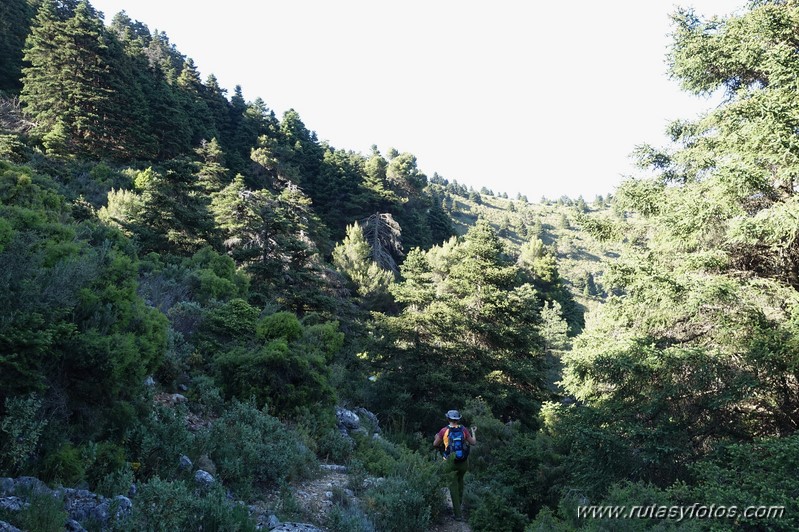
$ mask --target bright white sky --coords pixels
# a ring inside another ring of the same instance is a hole
[[[614,190],[624,176],[634,172],[628,156],[637,143],[665,144],[664,129],[669,120],[693,117],[711,103],[683,93],[666,75],[665,57],[670,29],[669,15],[677,5],[692,6],[703,16],[730,14],[742,5],[744,0],[628,0],[559,2],[443,0],[407,0],[400,2],[365,0],[233,0],[206,2],[174,0],[89,0],[109,21],[118,10],[166,34],[182,53],[194,59],[204,79],[211,72],[229,92],[239,83],[247,101],[260,96],[280,117],[289,107],[297,110],[308,128],[335,147],[368,153],[373,143],[384,153],[391,147],[416,154],[420,169],[479,189],[484,185],[496,192],[523,193],[531,200],[583,195],[587,200]]]

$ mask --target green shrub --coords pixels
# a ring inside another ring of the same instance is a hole
[[[290,342],[299,339],[302,335],[302,326],[296,316],[292,313],[283,311],[272,314],[263,318],[258,322],[256,330],[258,338],[266,340],[272,340],[282,338]]]
[[[353,455],[369,474],[381,477],[387,476],[393,473],[397,470],[400,456],[400,447],[384,439],[373,439],[367,436],[359,434],[353,434],[356,445],[356,449]]]
[[[365,488],[365,482],[368,476],[368,472],[361,461],[357,459],[352,459],[349,464],[348,469],[348,488],[353,491],[356,495],[361,494]]]
[[[31,394],[24,397],[8,397],[4,402],[5,414],[0,421],[0,470],[9,474],[14,475],[22,471],[38,446],[41,435],[47,422],[40,418],[40,412],[42,400]]]
[[[299,434],[306,446],[322,459],[332,460],[329,455],[332,448],[337,447],[340,443],[337,439],[332,442],[326,440],[333,438],[338,438],[342,434],[334,435],[330,432],[336,430],[337,419],[333,408],[322,408],[310,406],[295,409],[291,425],[292,429]],[[350,445],[355,445],[350,441]]]
[[[544,507],[537,515],[534,521],[533,521],[525,528],[525,532],[571,532],[575,528],[567,524],[562,520],[555,516],[554,512],[549,508]]]
[[[99,494],[108,497],[113,497],[117,495],[127,495],[130,491],[131,486],[134,482],[134,474],[131,466],[126,464],[125,466],[107,474],[96,484],[95,491]]]
[[[375,525],[378,530],[389,532],[415,532],[421,530],[427,530],[431,521],[431,509],[425,500],[423,494],[416,490],[407,479],[397,476],[387,478],[387,479],[367,491],[364,497],[367,510]]]
[[[192,411],[200,415],[207,416],[217,416],[221,414],[224,407],[224,401],[221,391],[216,385],[215,381],[210,377],[206,375],[198,375],[193,378],[191,382],[191,387],[189,391],[189,397],[191,400],[190,407]]]
[[[85,464],[83,458],[79,449],[70,444],[64,444],[60,449],[46,456],[43,463],[41,472],[42,478],[45,482],[59,483],[65,486],[71,487],[76,485],[85,479]]]
[[[156,477],[141,486],[134,500],[133,512],[122,528],[130,530],[166,531],[187,530],[218,531],[255,531],[255,525],[248,516],[247,509],[240,505],[228,501],[222,487],[218,485],[205,494],[201,494],[190,489],[184,481],[165,481]]]
[[[305,516],[304,510],[302,506],[295,496],[293,491],[289,485],[285,482],[281,481],[280,483],[279,498],[277,506],[277,514],[280,519],[284,521],[293,520],[303,520]]]
[[[292,342],[290,346],[284,338],[277,338],[258,348],[235,347],[217,356],[214,361],[226,397],[244,400],[254,398],[259,406],[269,404],[275,414],[280,415],[295,414],[305,408],[320,406],[331,408],[335,401],[335,394],[329,382],[329,370],[323,357],[318,351],[310,351]]]
[[[190,259],[183,260],[183,267],[192,271],[188,280],[191,290],[193,299],[203,303],[207,303],[214,300],[223,301],[234,298],[246,296],[248,285],[248,279],[237,271],[233,259],[225,255],[220,254],[208,246],[196,252]]]
[[[206,317],[207,310],[196,302],[182,301],[173,305],[167,312],[171,327],[175,331],[183,335],[184,339],[189,340],[197,333]]]
[[[336,321],[322,323],[306,326],[303,332],[302,344],[309,349],[320,350],[324,353],[325,359],[329,362],[333,360],[334,355],[340,351],[343,346],[345,337],[344,333],[339,331],[339,323]]]
[[[207,331],[221,340],[227,340],[245,338],[251,337],[255,331],[256,322],[259,313],[257,309],[241,299],[233,299],[211,310],[207,315],[204,323]]]
[[[167,478],[173,478],[177,472],[180,455],[189,453],[194,447],[196,437],[187,428],[185,423],[186,407],[180,406],[174,409],[156,405],[148,418],[138,429],[134,436],[134,447],[138,447],[136,455],[141,465],[138,474],[144,478],[159,476]]]
[[[87,465],[86,478],[91,489],[95,489],[101,481],[111,474],[125,467],[125,450],[120,446],[110,442],[102,442],[98,443],[90,443],[84,449],[84,454]]]
[[[364,465],[369,472],[386,478],[381,482],[366,490],[364,496],[367,512],[378,530],[425,530],[428,524],[438,518],[443,509],[443,499],[442,490],[444,479],[439,462],[429,461],[426,457],[383,439],[373,439],[356,434],[357,449],[355,454],[359,461],[353,460],[352,469],[360,467],[360,460],[365,460]]]
[[[278,482],[292,479],[309,477],[318,470],[318,463],[312,452],[302,443],[302,439],[295,433],[280,423],[280,421],[252,404],[234,401],[211,428],[208,443],[208,454],[215,464],[220,478],[235,491],[245,497],[251,493],[255,484],[264,485],[273,485]]]
[[[492,532],[498,530],[510,532],[523,532],[528,518],[509,502],[512,494],[510,489],[493,484],[486,486],[468,486],[471,493],[467,501],[468,506],[474,506],[469,515],[469,524],[475,532]]]
[[[185,340],[184,336],[170,327],[168,330],[167,341],[167,348],[163,359],[155,374],[155,378],[161,383],[166,386],[172,386],[188,371],[190,358],[193,352],[193,346]]]
[[[340,488],[334,488],[333,492],[334,504],[330,511],[326,525],[331,532],[374,532],[375,529],[372,523],[360,508],[356,505],[344,494]]]
[[[346,464],[349,460],[354,450],[355,445],[353,440],[343,434],[337,428],[330,428],[320,439],[318,445],[319,445],[317,454],[321,458],[337,464]]]
[[[38,492],[34,490],[30,493],[29,500],[29,506],[21,510],[15,518],[15,520],[21,529],[31,532],[63,532],[68,515],[65,509],[63,499],[48,492]]]

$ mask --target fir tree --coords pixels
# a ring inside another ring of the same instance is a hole
[[[0,4],[0,55],[3,59],[0,63],[0,92],[18,93],[21,88],[22,51],[35,11],[31,0],[6,0]]]

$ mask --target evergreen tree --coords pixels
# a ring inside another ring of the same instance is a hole
[[[397,272],[397,259],[402,256],[401,229],[399,225],[393,218],[391,214],[385,213],[375,213],[362,221],[364,235],[371,248],[371,259],[382,268]]]
[[[84,0],[73,7],[51,0],[44,0],[32,25],[30,34],[26,42],[24,58],[31,65],[23,69],[23,85],[21,100],[37,125],[34,132],[45,140],[54,136],[60,138],[64,150],[99,157],[129,158],[134,155],[145,155],[153,143],[139,123],[143,116],[146,125],[143,97],[138,87],[130,82],[129,74],[120,63],[120,50],[110,42],[98,13]]]
[[[61,97],[63,93],[63,77],[60,70],[64,68],[64,60],[60,55],[60,48],[65,46],[64,26],[67,18],[71,16],[71,10],[63,8],[54,0],[45,0],[41,5],[31,26],[31,32],[26,41],[24,59],[31,65],[23,70],[23,79],[24,85],[20,100],[26,104],[28,114],[35,116],[38,128],[42,135],[52,130],[60,121],[63,128],[63,115],[65,115],[65,106]]]
[[[337,269],[348,277],[352,284],[355,292],[364,299],[368,308],[374,308],[385,302],[387,298],[389,285],[393,282],[394,276],[391,271],[382,269],[372,258],[372,250],[357,222],[347,227],[346,237],[342,243],[337,245],[333,251],[332,258],[333,263]]]
[[[430,230],[431,244],[439,244],[447,240],[452,236],[456,234],[451,220],[442,207],[442,203],[437,196],[433,196],[428,210],[426,223]]]
[[[427,252],[412,250],[401,269],[403,281],[391,289],[395,299],[406,307],[398,317],[381,316],[377,323],[383,343],[376,347],[373,362],[382,374],[376,385],[380,410],[419,426],[434,422],[451,396],[466,398],[482,396],[501,416],[535,424],[533,415],[542,396],[542,346],[538,331],[540,301],[535,290],[521,278],[519,271],[505,255],[497,235],[486,222],[481,222],[470,230],[463,242],[453,240]]]
[[[0,64],[0,92],[18,93],[21,88],[22,51],[35,11],[33,3],[29,0],[6,0],[0,6],[0,57],[4,58]]]
[[[364,176],[364,158],[356,153],[329,148],[325,151],[323,163],[317,183],[312,192],[315,198],[314,203],[315,209],[331,231],[334,238],[340,238],[345,234],[345,229],[350,221],[362,217],[364,212],[364,207],[361,202],[363,198],[361,187]]]
[[[250,128],[247,119],[248,104],[244,99],[241,86],[237,84],[234,89],[234,93],[230,100],[230,104],[228,109],[229,113],[230,132],[228,136],[229,149],[228,154],[228,163],[231,169],[235,173],[241,173],[246,171],[246,163],[249,159],[250,151],[255,144],[260,133]]]
[[[388,161],[381,155],[376,146],[372,145],[372,155],[367,160],[364,167],[365,175],[363,185],[365,192],[365,197],[362,201],[368,208],[375,211],[382,212],[389,210],[390,206],[399,200],[398,196],[392,191],[389,185],[387,175]]]
[[[187,58],[184,62],[175,82],[178,92],[178,98],[181,106],[188,119],[188,123],[191,134],[191,145],[197,146],[204,140],[221,136],[216,128],[213,120],[209,120],[210,116],[210,111],[206,97],[207,91],[201,80],[197,67],[191,58]]]
[[[296,169],[296,180],[289,179],[305,190],[312,191],[316,190],[324,155],[324,151],[317,139],[315,132],[308,130],[298,114],[293,108],[285,112],[280,123],[280,141],[285,148],[285,153],[288,159],[284,162]],[[315,199],[314,193],[310,196]]]
[[[185,159],[175,159],[166,162],[160,170],[148,169],[138,173],[135,184],[143,205],[141,215],[132,226],[144,251],[166,252],[182,255],[190,255],[207,245],[216,243],[215,230],[207,197],[200,194],[200,189],[194,175],[192,162]]]
[[[415,190],[421,190],[427,183],[427,177],[418,169],[416,157],[412,153],[405,152],[391,157],[388,165],[386,169],[386,178],[391,187],[397,192],[402,192],[409,193]]]
[[[297,311],[304,311],[322,304],[321,283],[319,275],[319,260],[315,245],[309,236],[317,232],[319,222],[313,218],[308,209],[310,202],[297,189],[287,188],[277,196],[265,189],[253,191],[247,189],[243,176],[239,175],[226,187],[213,197],[211,207],[217,224],[224,233],[224,243],[233,259],[251,274],[256,291],[254,297],[261,303],[269,301]]]
[[[796,85],[799,74],[793,52],[795,23],[799,8],[794,2],[752,2],[748,10],[725,19],[700,20],[692,11],[680,10],[674,16],[674,41],[670,55],[670,71],[687,90],[698,93],[726,90],[726,102],[694,121],[677,121],[668,127],[676,148],[667,152],[644,146],[637,151],[642,164],[654,170],[656,177],[626,181],[612,200],[619,211],[636,213],[643,221],[647,236],[635,241],[605,277],[621,296],[603,305],[566,359],[564,387],[584,405],[578,409],[554,407],[550,418],[573,452],[573,479],[588,492],[601,495],[614,480],[625,479],[669,485],[676,481],[691,481],[699,463],[730,442],[749,442],[758,437],[778,438],[793,433],[798,422],[799,398],[794,385],[794,353],[798,279],[795,176],[799,167],[799,144],[795,143],[796,112],[799,107]]]
[[[198,185],[208,194],[220,191],[229,181],[227,177],[228,171],[225,167],[225,157],[219,144],[215,138],[208,141],[203,141],[200,147],[194,151],[200,157],[199,169],[197,173],[198,179]]]

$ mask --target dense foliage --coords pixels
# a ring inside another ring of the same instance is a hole
[[[799,209],[796,202],[799,10],[795,2],[758,1],[734,16],[703,21],[688,9],[675,12],[669,71],[691,93],[724,92],[725,103],[694,120],[670,124],[671,147],[638,147],[644,177],[628,180],[610,197],[528,201],[423,173],[413,154],[392,149],[361,154],[323,144],[293,109],[278,118],[260,98],[247,102],[239,86],[231,96],[158,32],[120,12],[107,26],[87,0],[10,0],[0,5],[0,407],[0,476],[35,475],[50,483],[86,487],[111,496],[138,485],[135,510],[124,525],[132,529],[254,529],[245,507],[229,501],[224,489],[249,502],[279,491],[277,511],[290,518],[299,514],[286,483],[315,475],[320,459],[349,465],[351,493],[337,492],[327,526],[335,530],[421,530],[443,517],[442,473],[428,446],[444,412],[456,406],[479,430],[479,444],[471,452],[466,503],[473,530],[738,529],[796,529],[796,430],[799,412],[796,351],[799,344]],[[688,505],[784,505],[783,519],[688,522],[578,518],[578,504]],[[336,428],[335,405],[361,405],[375,412],[387,433],[344,435]],[[64,519],[59,501],[37,500],[15,522],[33,528]],[[181,455],[215,474],[222,484],[201,493],[181,467]]]

